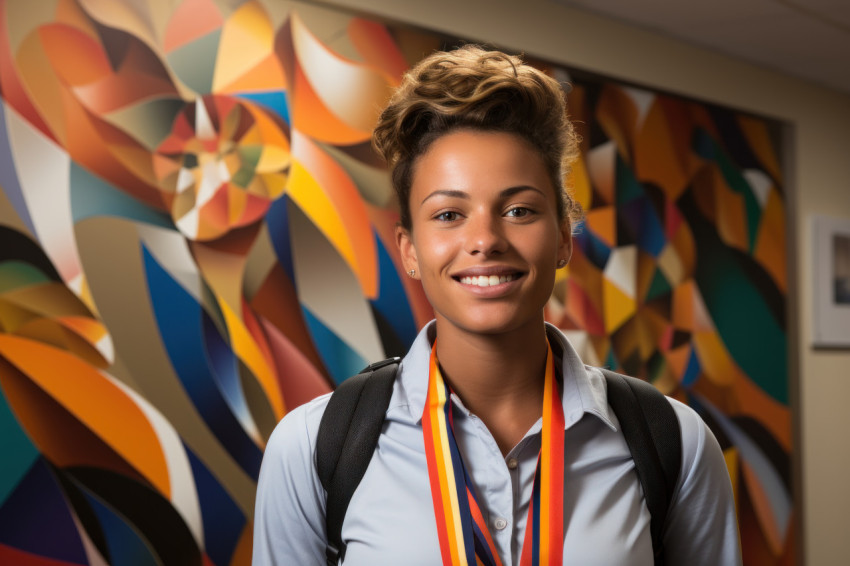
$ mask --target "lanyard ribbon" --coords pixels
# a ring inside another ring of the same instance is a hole
[[[443,566],[503,566],[478,504],[474,486],[465,468],[455,440],[449,388],[443,379],[437,361],[435,344],[431,352],[428,390],[422,422],[430,484],[442,558]],[[547,356],[544,389],[541,450],[539,455],[519,566],[562,566],[563,556],[564,416],[555,376],[552,352],[549,346]]]

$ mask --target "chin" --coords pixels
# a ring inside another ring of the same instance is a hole
[[[492,335],[505,334],[536,326],[542,326],[544,321],[542,309],[533,315],[526,313],[520,315],[516,313],[482,312],[478,313],[472,312],[465,313],[465,316],[452,319],[445,317],[437,317],[443,319],[443,323],[449,325],[469,334]]]

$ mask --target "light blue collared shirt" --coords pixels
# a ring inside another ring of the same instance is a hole
[[[547,326],[549,337],[561,343],[562,401],[565,416],[564,561],[568,564],[618,566],[651,566],[653,562],[650,521],[632,459],[617,420],[607,403],[605,378],[599,370],[584,365],[563,335],[552,326]],[[428,475],[421,424],[426,395],[433,322],[421,331],[402,363],[375,453],[349,507],[342,528],[342,537],[348,546],[344,564],[358,566],[391,565],[441,565],[441,559]],[[325,494],[315,468],[316,434],[329,397],[325,395],[290,412],[277,426],[267,445],[259,478],[255,515],[253,565],[325,565]],[[742,564],[733,497],[725,462],[717,441],[700,417],[686,405],[670,399],[681,425],[683,445],[682,468],[668,517],[665,539],[667,566],[732,566]],[[453,395],[455,436],[465,464],[479,495],[479,503],[504,566],[518,565],[541,439],[541,419],[505,457],[485,425]]]

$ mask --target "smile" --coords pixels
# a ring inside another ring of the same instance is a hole
[[[482,287],[489,287],[512,281],[516,279],[518,275],[512,274],[507,274],[509,275],[469,276],[460,278],[460,283],[467,285],[472,285]]]

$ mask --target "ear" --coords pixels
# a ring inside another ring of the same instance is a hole
[[[397,225],[395,231],[396,241],[405,271],[416,270],[416,276],[413,278],[419,278],[419,268],[415,245],[412,240],[412,236],[409,231],[400,225]]]
[[[560,262],[563,258],[568,264],[571,258],[573,248],[572,237],[572,228],[570,220],[565,220],[560,224],[559,234],[558,259]]]

